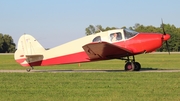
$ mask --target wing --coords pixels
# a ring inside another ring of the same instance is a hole
[[[133,55],[132,51],[129,50],[115,45],[105,42],[100,42],[98,43],[92,43],[84,45],[83,48],[91,60],[98,59],[107,59],[118,58],[127,56],[132,55]]]

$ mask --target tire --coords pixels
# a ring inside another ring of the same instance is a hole
[[[128,62],[125,64],[125,70],[128,71],[133,71],[135,66],[134,63]]]
[[[141,68],[141,66],[139,62],[134,62],[135,67],[134,70],[135,71],[139,71]]]
[[[30,72],[32,70],[29,68],[25,70],[28,72]]]

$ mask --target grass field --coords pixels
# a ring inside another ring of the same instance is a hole
[[[0,73],[0,101],[62,101],[180,101],[180,72],[159,72],[116,72],[94,73],[79,73],[74,73]],[[136,56],[136,60],[142,64],[142,68],[149,70],[154,69],[180,69],[180,54],[170,54],[172,55],[164,54],[145,54]],[[108,61],[102,61],[90,63],[82,63],[80,67],[76,64],[64,65],[55,66],[35,67],[35,69],[69,69],[67,70],[76,69],[101,69],[124,70],[124,61],[114,60]],[[26,69],[22,67],[15,62],[12,55],[0,55],[0,70],[15,70]]]

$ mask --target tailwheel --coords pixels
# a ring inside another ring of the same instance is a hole
[[[139,71],[141,68],[141,66],[139,62],[134,62],[135,66],[134,71]]]
[[[26,71],[29,72],[31,71],[31,68],[27,68]]]
[[[125,70],[128,71],[133,71],[135,68],[135,64],[132,62],[127,62],[125,65]]]
[[[26,69],[27,72],[29,72],[34,69],[32,66],[31,67]]]

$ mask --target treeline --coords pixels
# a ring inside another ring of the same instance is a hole
[[[14,53],[16,49],[15,48],[16,45],[15,44],[13,41],[12,37],[10,35],[4,34],[4,36],[1,32],[0,35],[0,53]]]
[[[169,41],[168,39],[169,50],[172,52],[175,52],[180,51],[180,28],[175,27],[174,25],[168,24],[163,24],[164,26],[165,32],[169,34],[170,34],[171,37]],[[132,27],[127,28],[138,32],[148,32],[159,33],[163,33],[162,26],[161,28],[162,24],[161,23],[160,27],[155,27],[151,25],[149,26],[145,26],[138,23],[137,23]],[[108,27],[104,28],[100,25],[98,25],[94,27],[93,25],[89,25],[85,30],[86,31],[86,35],[90,35],[94,33],[96,33],[100,31],[105,31],[113,29],[117,29],[117,27]],[[163,45],[160,49],[156,50],[161,52],[165,51],[168,51],[166,46],[165,45],[164,43]],[[124,27],[120,27],[122,28],[126,28],[126,26],[122,26]]]

